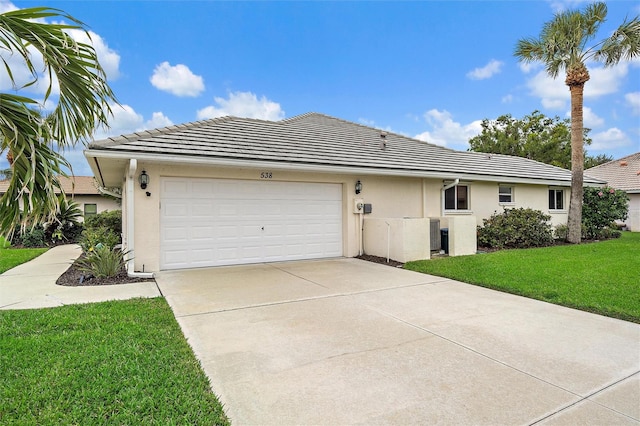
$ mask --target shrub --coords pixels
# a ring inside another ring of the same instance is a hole
[[[608,187],[599,188],[589,187],[584,187],[582,222],[584,229],[583,234],[583,238],[590,239],[596,239],[617,238],[615,232],[604,231],[611,228],[616,220],[625,221],[628,215],[629,199],[625,192]]]
[[[547,246],[553,244],[553,230],[549,222],[551,217],[538,210],[519,208],[514,209],[507,209],[502,213],[495,213],[489,218],[483,220],[483,226],[478,228],[478,245],[483,247],[504,248],[523,248]]]
[[[37,247],[45,247],[45,232],[42,226],[39,225],[32,228],[26,230],[20,237],[20,241],[23,246],[32,248]]]
[[[87,217],[84,224],[86,228],[106,228],[112,231],[115,235],[120,235],[122,231],[122,214],[120,210],[115,210],[109,211],[102,212],[92,216]]]
[[[80,239],[80,244],[84,252],[88,253],[93,249],[99,246],[103,246],[111,249],[120,243],[120,236],[113,233],[110,229],[103,227],[97,228],[85,228]]]
[[[60,211],[56,215],[56,220],[44,226],[46,241],[59,242],[77,242],[83,228],[79,220],[82,216],[82,211],[77,202],[68,200],[65,196],[61,194],[59,200]]]
[[[124,255],[121,250],[112,248],[105,246],[99,246],[90,250],[85,257],[78,261],[78,264],[81,270],[91,273],[94,277],[99,278],[113,277],[119,273],[124,268]]]

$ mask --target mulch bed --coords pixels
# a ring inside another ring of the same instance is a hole
[[[367,261],[383,264],[388,266],[397,267],[403,267],[404,263],[399,262],[391,259],[390,258],[388,263],[387,261],[388,260],[384,257],[375,256],[363,254],[364,255],[356,256],[356,258]]]
[[[116,276],[105,278],[98,278],[94,277],[87,272],[80,269],[77,263],[72,264],[58,279],[56,282],[57,285],[66,286],[92,286],[109,285],[124,284],[154,281],[154,279],[140,278],[133,278],[128,276],[126,270],[123,268]]]

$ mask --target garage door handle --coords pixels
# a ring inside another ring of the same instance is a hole
[[[264,231],[264,225],[261,229]]]

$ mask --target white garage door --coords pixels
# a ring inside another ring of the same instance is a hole
[[[161,196],[161,269],[172,269],[333,257],[342,255],[342,190],[339,184],[184,178],[163,178]]]

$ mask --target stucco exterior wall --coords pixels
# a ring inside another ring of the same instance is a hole
[[[630,199],[629,204],[629,210],[628,217],[625,223],[628,229],[635,232],[640,232],[640,194],[628,194]]]
[[[121,204],[117,200],[99,195],[75,195],[70,198],[77,203],[82,211],[84,211],[84,204],[96,204],[97,214],[105,211],[121,210]]]
[[[442,180],[402,177],[388,177],[324,173],[202,166],[164,165],[141,162],[137,166],[133,195],[135,205],[134,218],[135,236],[134,243],[135,247],[134,270],[139,271],[158,271],[160,258],[160,209],[161,181],[163,177],[182,177],[261,180],[262,172],[271,172],[271,181],[320,182],[341,184],[343,195],[343,255],[350,258],[359,254],[361,235],[360,215],[355,214],[354,200],[358,199],[372,205],[372,213],[364,217],[368,219],[398,218],[418,218],[441,217]],[[483,218],[489,217],[493,212],[503,210],[498,201],[498,183],[470,182],[470,212],[445,212],[444,218],[462,218],[453,225],[458,230],[451,234],[454,255],[475,253],[475,224],[481,224]],[[515,202],[508,207],[529,207],[548,212],[548,187],[544,185],[515,185]],[[149,186],[145,190],[141,190],[136,178],[144,169],[150,178]],[[554,223],[566,223],[566,211],[552,214]],[[127,207],[123,201],[123,229],[127,229]],[[356,195],[354,189],[357,179],[362,182],[362,192]],[[567,187],[565,193],[567,207],[569,199]],[[410,241],[408,234],[404,234],[404,241]],[[425,246],[429,248],[429,239],[425,238]],[[128,199],[125,189],[122,200]],[[427,233],[429,225],[426,219]]]

